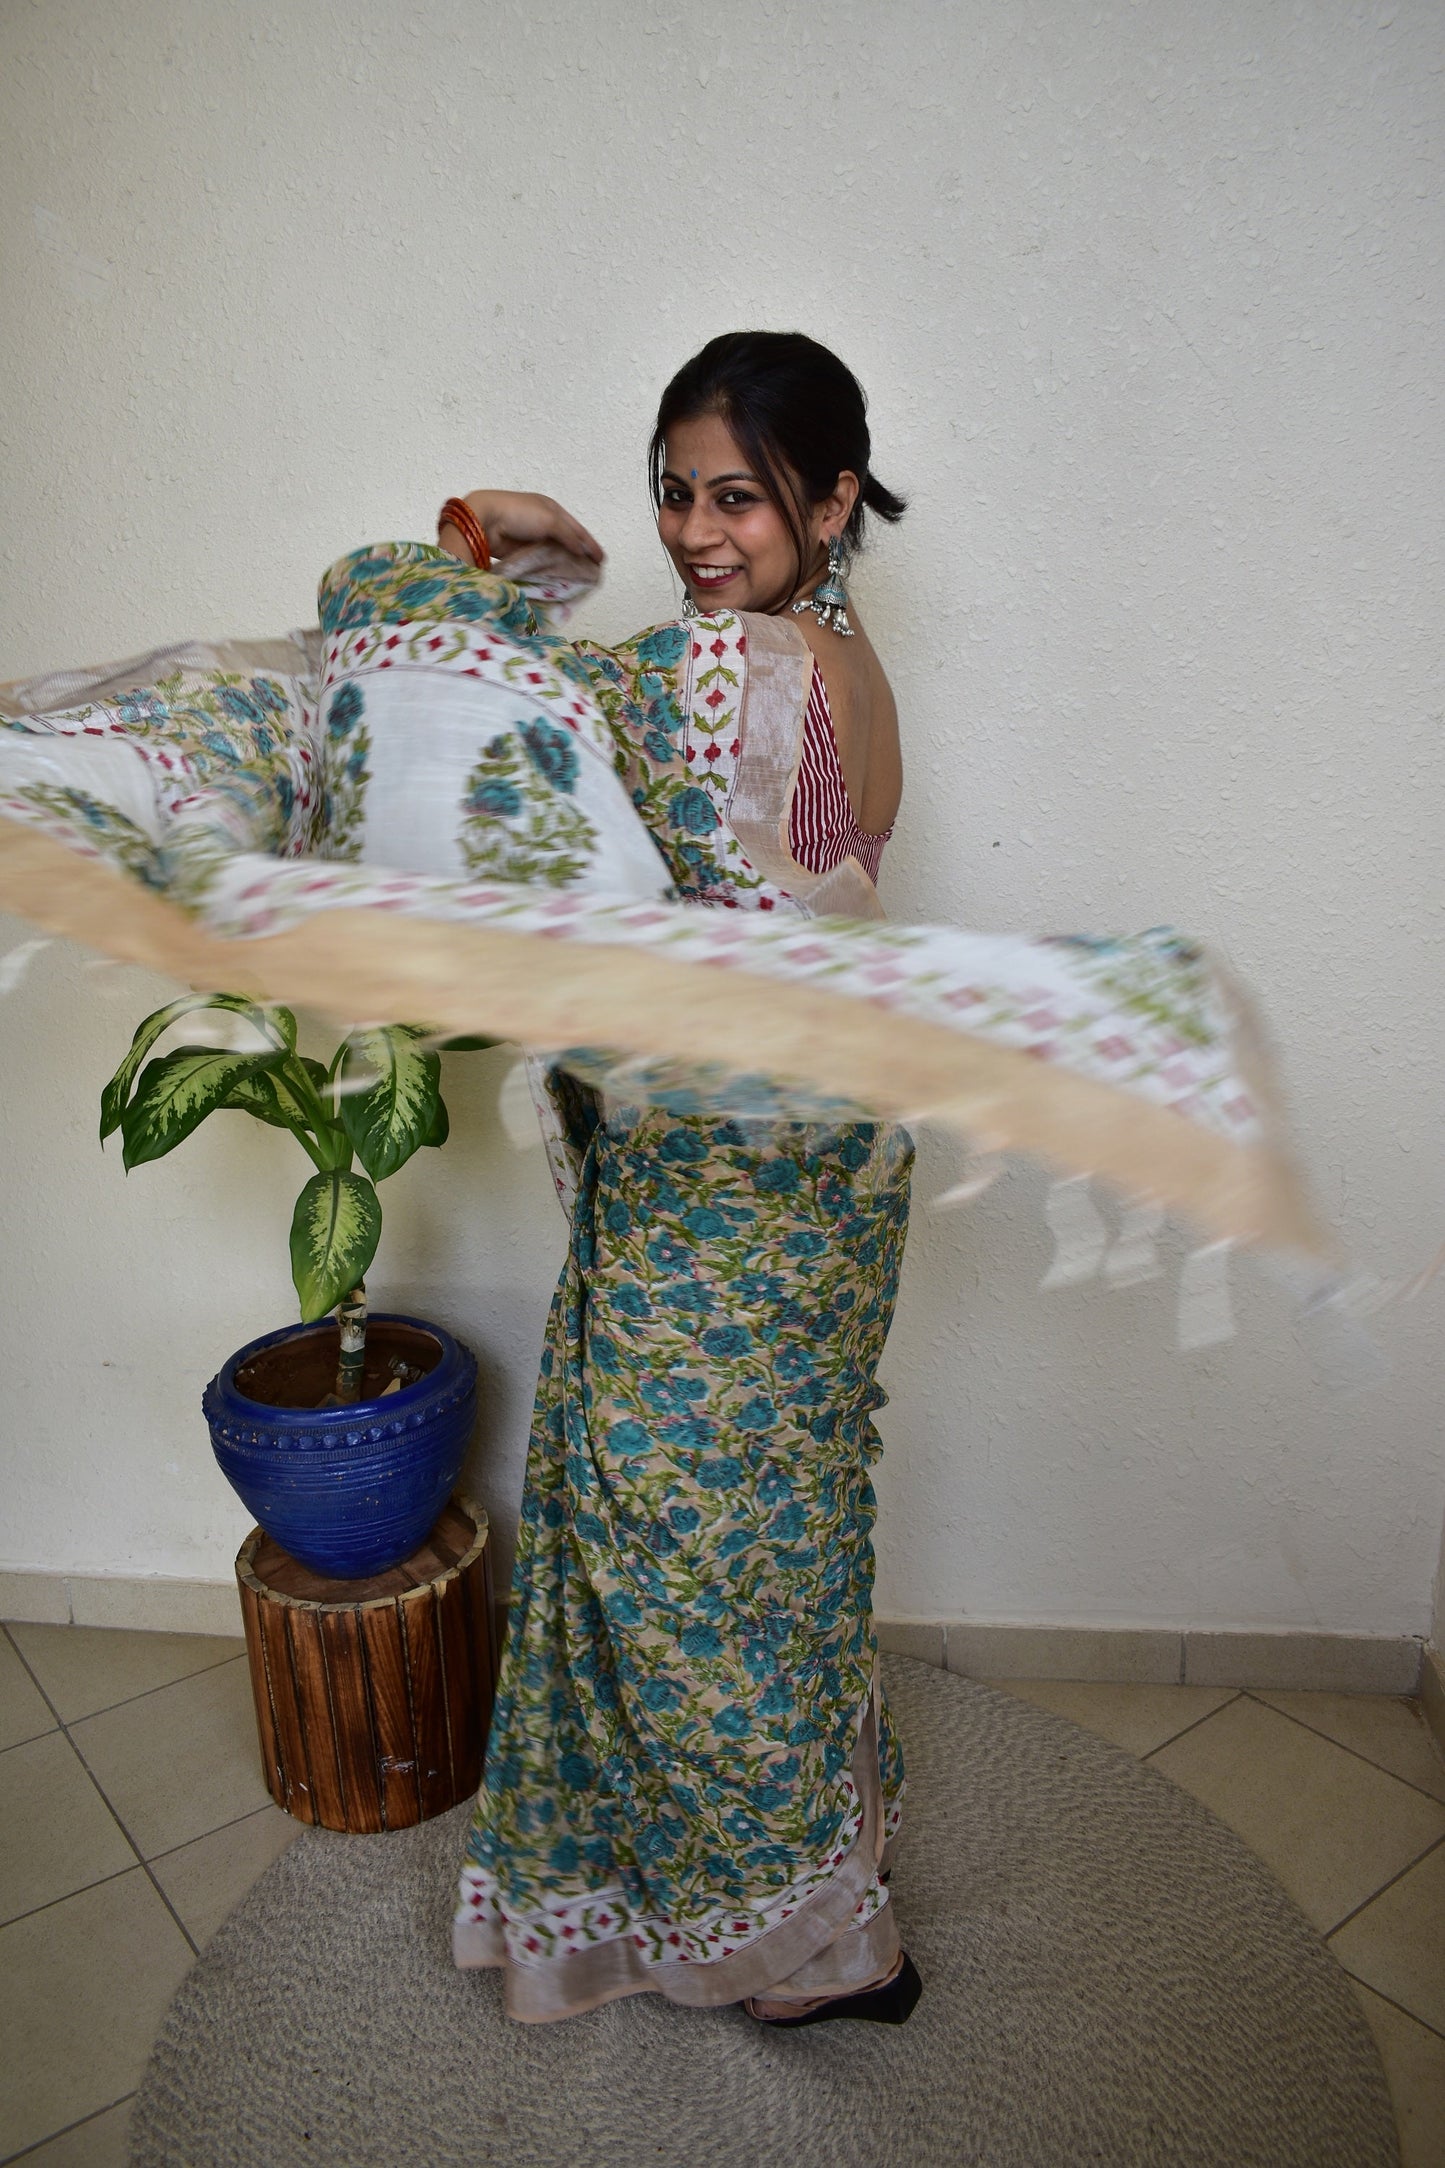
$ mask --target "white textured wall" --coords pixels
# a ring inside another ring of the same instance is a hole
[[[168,634],[272,631],[306,618],[318,569],[363,538],[423,533],[446,490],[493,481],[558,493],[611,547],[611,576],[588,628],[620,635],[670,606],[640,472],[652,403],[664,378],[703,338],[732,325],[801,326],[840,347],[872,392],[878,470],[914,504],[857,581],[903,711],[910,784],[886,879],[892,909],[993,927],[1130,929],[1167,920],[1217,940],[1268,1003],[1318,1191],[1364,1266],[1411,1270],[1445,1232],[1441,1136],[1441,124],[1445,15],[1436,1],[1181,0],[795,4],[540,0],[540,4],[10,0],[0,17],[4,674],[118,653]],[[1293,1343],[1284,1299],[1241,1276],[1239,1337],[1205,1356],[1175,1352],[1169,1289],[1042,1296],[1041,1183],[1018,1170],[967,1215],[916,1221],[889,1368],[879,1600],[888,1613],[1424,1631],[1440,1537],[1439,1300],[1384,1321],[1392,1379],[1365,1399],[1327,1400]],[[96,1092],[160,983],[97,974],[55,947],[0,1012],[4,1122],[3,1564],[223,1577],[245,1518],[211,1466],[196,1400],[228,1349],[290,1313],[284,1232],[303,1167],[288,1139],[221,1122],[130,1183],[93,1142]],[[451,1063],[455,1142],[392,1184],[376,1292],[463,1326],[488,1365],[493,1421],[477,1483],[505,1514],[514,1507],[534,1356],[563,1234],[539,1157],[512,1154],[493,1114],[500,1056]],[[947,1155],[924,1149],[920,1193],[943,1186]]]

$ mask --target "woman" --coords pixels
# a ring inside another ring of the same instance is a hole
[[[559,2018],[640,1990],[703,2006],[742,2001],[758,2020],[795,2025],[843,2015],[902,2023],[920,1992],[884,1888],[904,1777],[877,1685],[871,1621],[875,1374],[894,1306],[906,1221],[910,1146],[901,1131],[871,1124],[799,1125],[597,1102],[564,1093],[578,1168],[569,1247],[542,1359],[505,1657],[485,1778],[468,1844],[454,1944],[459,1965],[504,1965],[513,2016]],[[614,652],[579,644],[617,739],[619,764],[684,897],[725,907],[879,914],[873,880],[902,789],[896,711],[882,666],[835,581],[870,509],[893,521],[904,507],[872,477],[861,388],[836,357],[803,336],[753,333],[715,339],[666,388],[651,447],[660,534],[688,593],[684,618]],[[440,537],[455,556],[508,556],[543,543],[598,562],[598,544],[551,499],[482,490],[462,502]],[[732,696],[747,671],[747,723]]]

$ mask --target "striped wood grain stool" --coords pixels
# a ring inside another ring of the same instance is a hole
[[[422,1546],[398,1566],[359,1582],[328,1579],[297,1562],[258,1527],[242,1544],[236,1563],[265,1778],[276,1803],[301,1821],[344,1832],[369,1833],[411,1826],[456,1806],[478,1787],[490,1716],[497,1661],[487,1516],[469,1500],[455,1494]]]

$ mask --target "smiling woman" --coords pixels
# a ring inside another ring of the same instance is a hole
[[[841,2016],[904,2022],[920,1985],[899,1944],[884,1878],[900,1818],[903,1764],[878,1687],[871,1619],[875,1373],[892,1316],[908,1210],[910,1140],[884,1123],[788,1124],[627,1104],[556,1084],[552,1122],[560,1185],[571,1200],[571,1241],[542,1360],[504,1664],[486,1773],[467,1849],[454,1941],[459,1965],[504,1967],[509,2010],[529,2020],[561,2017],[640,1990],[703,2006],[744,2000],[759,2020],[790,2025]],[[799,334],[739,333],[711,342],[666,388],[650,450],[660,536],[687,589],[684,616],[613,652],[580,645],[615,737],[622,774],[683,898],[734,909],[879,916],[873,877],[902,789],[896,709],[871,641],[827,585],[862,536],[866,507],[893,521],[904,506],[873,477],[862,389],[836,356]],[[495,561],[543,544],[598,562],[599,545],[552,499],[479,491],[440,535],[455,554]]]

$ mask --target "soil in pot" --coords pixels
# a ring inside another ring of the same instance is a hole
[[[318,1409],[334,1390],[339,1357],[339,1331],[333,1319],[259,1352],[235,1373],[234,1388],[248,1399],[272,1408]],[[443,1358],[441,1344],[430,1334],[408,1325],[374,1320],[368,1324],[361,1400],[379,1399],[394,1380],[396,1362],[407,1364],[413,1382],[431,1372]]]

